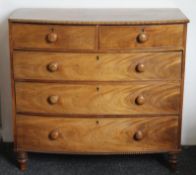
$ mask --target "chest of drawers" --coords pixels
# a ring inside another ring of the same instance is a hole
[[[26,169],[27,152],[37,152],[79,154],[112,154],[169,153],[169,161],[174,169],[176,164],[176,155],[180,150],[183,93],[185,58],[186,32],[188,20],[178,9],[85,9],[21,9],[13,13],[9,20],[10,32],[10,45],[13,105],[14,139],[15,150],[21,170]]]

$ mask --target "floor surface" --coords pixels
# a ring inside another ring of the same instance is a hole
[[[15,157],[14,156],[11,146],[5,145],[0,145],[0,175],[64,175],[168,175],[172,174],[181,175],[196,175],[196,146],[188,147],[183,148],[178,161],[177,171],[174,173],[169,170],[167,166],[166,156],[161,154],[151,155],[135,155],[101,156],[89,156],[69,155],[47,154],[41,154],[33,153],[29,154],[28,168],[26,172],[20,172],[16,165]]]

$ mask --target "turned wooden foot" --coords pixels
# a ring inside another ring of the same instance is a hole
[[[19,168],[21,171],[25,171],[27,168],[27,164],[28,156],[26,152],[20,151],[21,152],[17,152],[17,160],[19,167]]]
[[[169,164],[170,168],[172,171],[176,171],[177,161],[177,153],[169,153]]]

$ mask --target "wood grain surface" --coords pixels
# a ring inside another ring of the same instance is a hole
[[[162,52],[152,53],[154,52],[146,53],[126,53],[100,54],[64,53],[32,52],[15,51],[13,57],[14,75],[15,79],[48,80],[75,80],[84,81],[82,80],[91,81],[120,81],[143,80],[176,80],[181,79],[181,52]]]
[[[95,48],[95,44],[96,28],[92,26],[71,26],[51,25],[47,25],[27,24],[14,24],[12,27],[11,36],[12,34],[13,44],[13,48],[28,49],[32,48],[49,49],[53,50],[56,49],[77,49],[92,50]],[[56,36],[56,42],[52,36],[48,37],[50,33],[58,35]],[[51,41],[47,41],[50,38]]]
[[[100,49],[123,49],[142,48],[142,49],[149,48],[154,48],[158,47],[171,48],[169,47],[175,48],[182,47],[183,45],[183,25],[152,25],[150,26],[101,26],[99,30],[100,32],[99,37],[100,35],[100,41],[99,45]],[[143,42],[145,43],[138,42],[138,36],[142,33],[144,33],[147,37],[147,41]]]
[[[180,92],[180,87],[179,83],[175,83],[167,82],[163,83],[159,82],[136,82],[124,84],[120,84],[116,83],[112,84],[103,84],[99,83],[95,84],[70,84],[36,83],[28,83],[18,82],[15,84],[16,94],[16,108],[17,112],[49,113],[53,114],[117,114],[121,115],[126,114],[130,115],[137,114],[179,114]]]
[[[89,119],[85,118],[58,118],[57,116],[54,118],[49,117],[29,116],[17,115],[16,126],[17,124],[17,150],[29,150],[47,152],[47,151],[56,152],[81,153],[122,153],[131,152],[158,151],[163,150],[167,151],[177,149],[177,140],[176,140],[178,132],[178,117],[173,117],[171,116],[162,118],[158,116],[146,118],[147,117],[125,118],[93,118]],[[139,133],[141,137],[137,137]]]

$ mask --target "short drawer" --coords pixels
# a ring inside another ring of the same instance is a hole
[[[146,117],[124,118],[68,118],[29,116],[17,115],[16,122],[16,141],[18,150],[38,151],[49,152],[88,153],[112,153],[145,152],[168,151],[178,149],[178,118],[174,116],[160,117],[152,117],[144,118]]]
[[[95,36],[96,32],[95,27],[91,26],[74,26],[52,25],[46,25],[26,24],[13,24],[11,28],[11,31],[13,46],[16,49],[26,49],[24,48],[31,49],[54,49],[52,50],[59,49],[72,50],[76,49],[93,50],[95,47]]]
[[[32,83],[18,82],[15,84],[16,98],[16,112],[25,112],[57,114],[101,114],[109,115],[114,114],[119,115],[126,114],[124,115],[141,114],[179,114],[180,100],[180,84],[167,82],[163,83],[159,82],[136,82],[119,84],[115,83],[111,84],[106,83],[78,84],[72,84],[36,83]]]
[[[115,53],[111,54],[100,54],[64,53],[30,52],[15,51],[13,55],[13,59],[14,75],[15,79],[48,80],[70,80],[103,81],[120,81],[143,80],[176,80],[181,79],[181,52],[169,52],[141,53],[119,54]]]
[[[101,49],[130,49],[159,48],[179,48],[183,46],[183,25],[153,25],[151,26],[104,26],[100,27],[100,42],[99,44]]]

